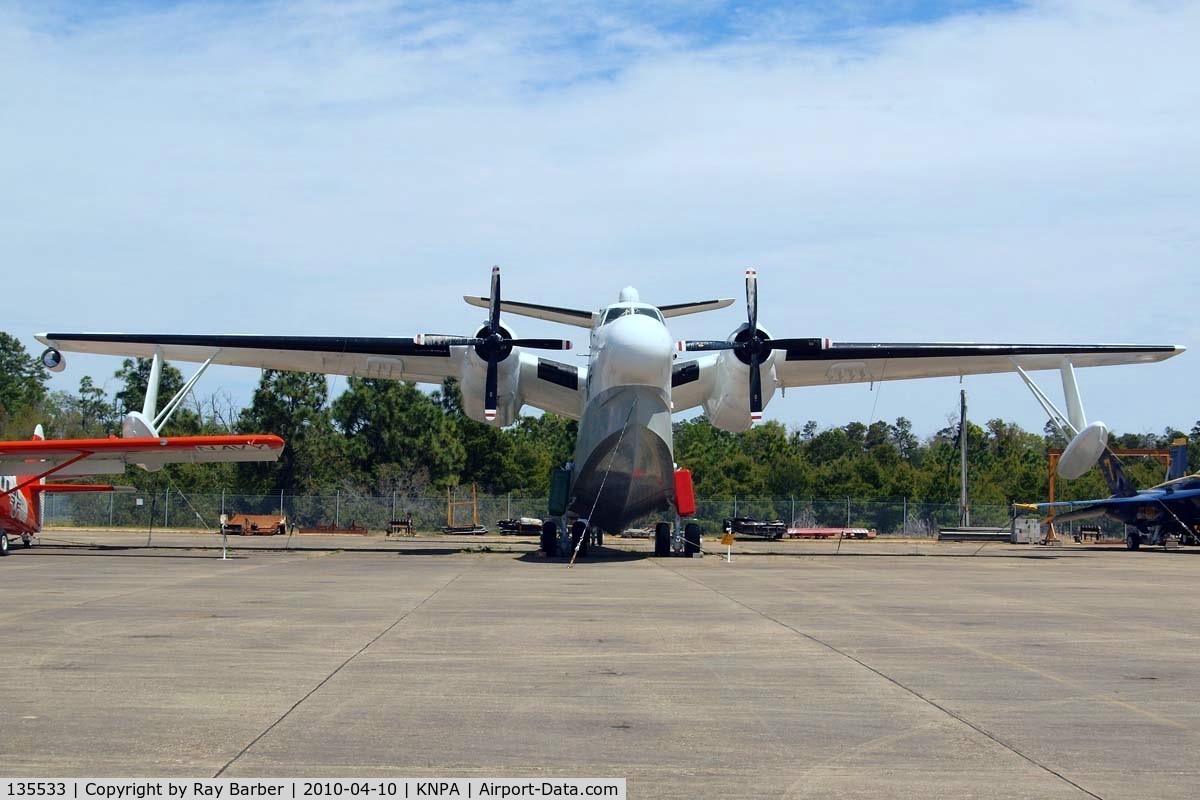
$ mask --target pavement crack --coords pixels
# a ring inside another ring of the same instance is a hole
[[[349,656],[254,738],[218,770],[211,778],[219,778],[237,761],[286,719],[300,706],[321,689],[354,660],[435,597],[480,563],[482,559],[478,557],[475,561],[433,590]]]
[[[783,628],[854,663],[977,733],[1030,764],[1096,800],[1104,800],[1101,796],[1091,791],[1050,766],[1027,754],[979,725],[866,662],[826,641],[791,625],[720,590],[654,559],[652,563],[681,578],[708,590],[778,626]]]

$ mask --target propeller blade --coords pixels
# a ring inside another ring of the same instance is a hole
[[[757,330],[758,304],[757,297],[757,274],[755,269],[746,269],[746,287],[747,307],[749,327],[752,334]]]
[[[762,398],[761,375],[760,369],[759,356],[757,352],[752,352],[750,356],[749,388],[750,392],[750,414],[752,422],[761,420],[763,407]]]
[[[497,388],[498,370],[498,365],[497,361],[489,359],[487,367],[485,390],[485,403],[484,416],[487,421],[493,421],[497,415],[497,398],[498,392]]]
[[[729,350],[737,348],[735,344],[724,340],[690,340],[684,341],[682,340],[677,342],[677,349],[681,352],[695,352],[708,351]]]
[[[477,346],[484,343],[484,340],[479,338],[434,334],[419,334],[414,337],[414,344],[428,346]]]
[[[493,266],[492,271],[490,305],[490,313],[489,324],[492,331],[499,330],[500,311],[501,299],[500,276],[500,270],[499,266]]]
[[[527,339],[516,339],[508,340],[506,344],[516,347],[522,347],[532,349],[557,350],[570,350],[572,347],[572,342],[568,340],[546,339],[529,338]]]

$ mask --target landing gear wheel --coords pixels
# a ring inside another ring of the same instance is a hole
[[[684,553],[685,557],[691,557],[696,553],[700,552],[700,543],[701,535],[700,526],[696,523],[692,522],[687,524],[684,531]]]
[[[666,557],[671,555],[671,524],[666,522],[661,522],[656,524],[655,529],[655,536],[654,555],[657,557]]]
[[[589,538],[586,524],[578,520],[572,527],[570,542],[570,552],[568,556],[577,554],[581,557],[588,556]]]
[[[598,547],[603,547],[603,531],[597,529],[594,531],[593,538],[593,544]]]
[[[540,547],[547,557],[554,557],[558,555],[558,532],[557,525],[552,521],[547,521],[543,525],[540,541]]]
[[[7,556],[9,553],[9,545],[8,536],[5,532],[0,532],[0,557]]]
[[[1128,550],[1137,550],[1140,548],[1141,538],[1141,532],[1136,530],[1127,534],[1126,541],[1126,546]]]
[[[22,535],[22,541],[23,547],[27,548],[31,548],[33,545],[33,537],[27,533]]]

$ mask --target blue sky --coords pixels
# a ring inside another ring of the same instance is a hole
[[[508,297],[595,308],[632,282],[653,303],[741,294],[744,267],[758,267],[763,294],[762,323],[775,335],[828,337],[845,341],[1200,342],[1194,308],[1200,233],[1200,7],[1194,2],[1103,0],[1014,3],[664,3],[647,12],[636,3],[381,3],[368,0],[241,3],[6,3],[0,2],[0,253],[10,297],[50,299],[11,305],[1,326],[35,348],[32,332],[45,329],[410,335],[420,331],[470,331],[479,319],[458,297],[485,291],[490,264],[504,266]],[[1164,365],[1080,372],[1089,412],[1120,431],[1188,427],[1200,417],[1191,352]],[[791,391],[766,413],[790,425],[909,416],[923,434],[941,428],[957,406],[957,380]],[[1041,412],[1014,376],[967,378],[974,416],[1002,416],[1040,429]],[[739,323],[740,306],[673,324],[678,337],[724,337]],[[201,394],[223,387],[245,401],[257,377],[252,371],[223,369],[206,376]],[[73,388],[85,372],[105,379],[116,363],[76,356],[56,382]],[[521,335],[563,335],[559,329],[519,319]],[[1139,388],[1143,380],[1172,388],[1158,394]]]

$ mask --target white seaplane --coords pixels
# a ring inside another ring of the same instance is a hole
[[[672,414],[700,406],[713,426],[732,431],[746,430],[758,418],[778,389],[832,384],[1061,369],[1065,388],[1074,388],[1073,368],[1158,362],[1185,351],[1177,345],[832,342],[823,338],[774,338],[758,324],[756,272],[746,270],[747,321],[722,340],[673,342],[665,319],[730,306],[732,298],[661,306],[643,302],[634,288],[622,289],[617,303],[592,311],[502,300],[499,268],[493,268],[490,297],[464,297],[469,304],[488,309],[488,318],[473,336],[357,337],[92,333],[42,333],[36,337],[49,347],[41,356],[48,369],[63,369],[63,351],[202,363],[183,391],[187,391],[211,363],[433,383],[452,377],[460,380],[467,416],[494,425],[510,425],[526,405],[580,421],[574,461],[558,473],[563,501],[543,531],[542,546],[550,554],[599,542],[603,532],[620,532],[632,521],[658,512],[672,520],[656,525],[656,553],[695,552],[699,531],[680,522],[694,510],[690,477],[676,472],[672,446]],[[590,329],[590,349],[586,368],[547,359],[529,350],[570,350],[569,340],[520,338],[501,316],[502,312]],[[155,435],[154,421],[133,415],[127,421],[128,434]]]

